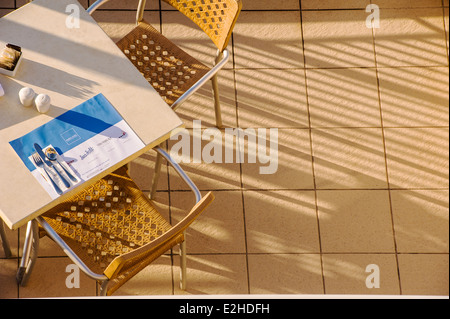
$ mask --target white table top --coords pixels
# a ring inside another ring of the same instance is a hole
[[[0,82],[5,91],[5,96],[0,97],[0,216],[11,229],[16,229],[53,207],[76,192],[103,177],[117,168],[144,153],[168,138],[172,131],[182,126],[182,122],[179,118],[96,23],[75,0],[36,0],[0,19],[0,48],[4,47],[8,42],[22,47],[23,59],[14,79],[0,74]],[[57,199],[53,200],[30,173],[8,142],[24,135],[94,96],[100,93],[106,97],[145,144],[145,148]],[[35,108],[25,108],[19,103],[18,92],[25,86],[33,88],[35,92],[48,94],[52,100],[51,110],[46,114],[39,114]],[[66,20],[73,11],[65,12],[69,4],[77,4],[80,9],[80,28],[66,28]]]

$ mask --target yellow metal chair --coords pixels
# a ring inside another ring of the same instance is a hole
[[[194,58],[164,36],[142,18],[143,16],[146,0],[140,0],[137,11],[136,22],[136,27],[117,43],[119,47],[147,80],[174,110],[178,107],[211,79],[213,88],[216,123],[217,127],[222,127],[222,120],[217,75],[218,71],[224,67],[230,57],[227,47],[240,12],[242,8],[242,0],[163,0],[191,20],[208,35],[217,48],[217,53],[212,69]],[[157,156],[155,172],[151,189],[151,199],[155,195],[161,167],[161,157]],[[86,10],[91,14],[98,8],[109,0],[98,0]]]
[[[137,11],[136,22],[136,27],[123,38],[117,42],[118,46],[148,81],[159,93],[174,110],[209,80],[212,80],[215,99],[216,121],[217,126],[222,126],[217,80],[217,73],[228,61],[230,54],[227,48],[234,27],[242,7],[242,0],[163,0],[198,25],[209,37],[217,48],[217,55],[212,68],[208,67],[188,54],[168,39],[143,19],[143,16],[146,0],[140,0]],[[99,7],[110,0],[98,0],[86,10],[91,14]]]
[[[122,167],[29,223],[23,255],[17,277],[18,282],[22,285],[26,284],[36,259],[40,236],[48,236],[54,240],[84,273],[101,284],[100,295],[110,295],[140,271],[174,246],[180,244],[181,289],[186,289],[186,254],[185,231],[214,199],[211,191],[202,198],[198,189],[180,167],[169,156],[163,149],[155,148],[173,167],[194,193],[196,202],[184,219],[172,226],[157,210],[150,199],[138,187],[128,175],[126,166]]]

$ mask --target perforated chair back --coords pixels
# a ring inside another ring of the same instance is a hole
[[[220,51],[226,48],[231,37],[231,34],[239,14],[242,7],[242,0],[162,0],[181,12],[199,26],[211,39]]]

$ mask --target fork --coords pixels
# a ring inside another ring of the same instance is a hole
[[[38,154],[34,153],[32,156],[33,159],[35,163],[38,167],[43,169],[46,173],[52,184],[55,189],[55,190],[59,195],[63,194],[61,190],[51,177],[47,171],[44,164],[42,160]]]

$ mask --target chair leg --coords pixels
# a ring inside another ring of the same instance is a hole
[[[18,271],[16,277],[17,281],[21,286],[25,286],[27,284],[28,280],[37,258],[39,245],[39,235],[38,224],[37,220],[33,220],[28,222],[25,242],[23,250],[23,254]]]
[[[109,282],[110,281],[107,280],[103,281],[100,287],[100,296],[107,296],[107,287]]]
[[[0,222],[0,237],[4,251],[6,257],[8,258],[12,256],[12,255],[9,242],[6,236],[5,230],[4,227],[4,223],[1,219]]]
[[[215,114],[216,120],[216,125],[219,129],[223,127],[221,110],[219,94],[218,76],[216,73],[211,80],[212,81],[212,85],[214,98]],[[216,54],[214,65],[217,65],[219,62],[223,57],[224,53],[219,50],[218,50]]]
[[[180,289],[182,290],[186,290],[187,263],[186,252],[186,240],[184,240],[180,245]]]
[[[162,156],[158,153],[157,154],[157,159],[156,157],[155,168],[152,183],[151,188],[150,199],[155,199],[158,183],[161,171],[162,161],[163,160]]]
[[[215,116],[216,120],[216,125],[219,129],[223,127],[221,109],[219,94],[218,78],[217,74],[210,80],[212,81],[212,85],[214,98]]]

